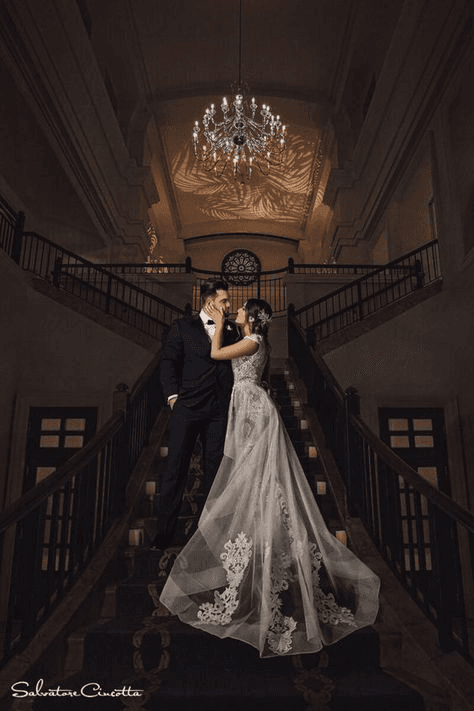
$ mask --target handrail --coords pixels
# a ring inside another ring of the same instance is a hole
[[[33,231],[26,231],[21,234],[21,250],[16,261],[23,269],[49,281],[55,288],[72,294],[93,305],[155,338],[159,336],[164,327],[169,326],[174,319],[184,315],[183,310],[123,278],[84,258],[80,257]]]
[[[451,498],[434,486],[411,467],[391,448],[372,432],[360,416],[351,413],[351,418],[359,433],[371,443],[378,455],[386,459],[391,466],[411,484],[416,487],[426,496],[448,513],[452,515],[474,533],[474,515],[458,504]],[[311,355],[326,381],[337,395],[342,406],[347,399],[347,394],[342,388],[331,370],[316,348],[311,348]],[[302,338],[301,328],[296,324]]]
[[[94,265],[110,272],[126,274],[137,274],[170,273],[190,273],[190,270],[186,262],[174,263],[162,263],[148,262],[138,263],[140,262],[130,263],[121,262],[117,263],[94,263]],[[75,268],[74,264],[69,268]]]
[[[236,313],[239,307],[250,298],[261,298],[270,303],[274,316],[283,316],[287,309],[287,289],[285,280],[283,276],[287,271],[287,267],[246,275],[245,273],[241,275],[243,282],[239,284],[232,281],[220,272],[191,267],[196,279],[193,295],[193,307],[197,312],[200,307],[200,285],[210,276],[223,279],[229,282],[229,293],[232,313]],[[246,277],[249,278],[246,284]]]
[[[15,212],[2,196],[0,194],[0,211],[4,214],[9,217],[12,222],[13,225],[16,219],[16,214]]]
[[[379,265],[371,264],[357,264],[319,263],[293,263],[293,260],[289,260],[288,271],[291,274],[319,274],[329,275],[366,274],[370,273],[378,269]]]
[[[25,216],[23,212],[16,213],[0,194],[0,248],[22,268],[46,280],[58,289],[72,294],[155,338],[159,337],[164,329],[171,325],[173,320],[184,315],[185,311],[129,281],[78,255],[33,231],[24,231]],[[184,266],[186,271],[189,267],[188,260]]]
[[[349,514],[360,517],[385,560],[417,604],[438,629],[440,644],[444,650],[457,649],[469,662],[474,663],[474,640],[471,635],[465,603],[474,564],[474,515],[426,480],[374,434],[358,415],[357,397],[351,390],[344,392],[324,360],[314,347],[309,346],[305,335],[296,317],[289,316],[289,341],[290,353],[307,388],[309,404],[318,414],[327,444],[346,483]],[[461,553],[460,540],[465,541]]]
[[[370,278],[374,277],[378,274],[384,273],[388,270],[393,271],[397,271],[398,267],[395,265],[400,261],[407,259],[414,254],[418,253],[421,250],[416,250],[415,252],[405,255],[399,259],[384,266],[375,268],[369,274]],[[334,297],[347,290],[348,286],[352,287],[366,282],[367,280],[367,275],[363,275],[349,284],[351,285],[344,285],[329,294]],[[297,316],[315,306],[327,300],[327,295],[325,295],[296,310],[295,313]],[[403,273],[412,275],[413,271],[408,268],[399,268]],[[428,246],[437,243],[432,241],[429,245],[425,245],[422,249]]]
[[[21,221],[9,204],[8,204],[0,194],[0,248],[4,250],[9,256],[13,256],[15,237],[15,231]]]
[[[271,270],[260,271],[254,274],[238,273],[236,283],[231,279],[230,288],[232,305],[231,310],[236,311],[237,301],[241,302],[253,297],[265,298],[272,305],[275,315],[282,315],[287,309],[287,283],[282,277],[286,274],[290,275],[307,274],[311,275],[354,276],[362,272],[362,276],[297,310],[295,314],[305,321],[305,327],[312,329],[312,336],[320,339],[356,321],[386,305],[387,300],[396,301],[414,288],[412,280],[417,289],[425,284],[425,272],[431,273],[433,265],[420,263],[419,255],[424,255],[438,244],[434,241],[386,265],[344,264],[295,264],[293,258],[289,258],[286,266]],[[153,286],[154,282],[147,278],[156,274],[186,273],[195,275],[197,281],[193,292],[193,308],[198,311],[200,306],[199,289],[200,283],[210,277],[226,279],[224,272],[193,266],[189,256],[184,264],[125,264],[101,265],[107,269],[132,276],[134,281],[141,278],[144,284]],[[433,258],[437,266],[438,258],[437,252]],[[440,271],[436,265],[437,279]],[[430,273],[428,283],[432,281]]]
[[[0,514],[0,533],[17,521],[22,514],[28,513],[39,504],[43,502],[60,485],[69,479],[75,471],[89,462],[99,451],[104,439],[110,439],[124,423],[124,415],[122,411],[113,414],[96,434],[92,436],[87,445],[75,453],[53,473],[44,479],[4,509]],[[139,377],[127,399],[130,407],[138,396],[142,388],[145,387],[157,370],[161,354],[157,354]]]
[[[165,403],[158,382],[159,353],[152,360],[135,384],[122,411],[113,415],[85,446],[54,472],[7,507],[0,516],[0,563],[2,576],[1,605],[0,614],[5,626],[3,657],[5,662],[23,648],[55,609],[81,575],[111,528],[124,512],[130,476],[149,437],[154,423]]]
[[[97,265],[109,271],[116,269],[120,272],[125,273],[143,273],[156,271],[163,274],[163,270],[169,270],[183,273],[204,274],[221,278],[224,276],[222,270],[212,270],[192,265],[189,257],[188,262],[180,263],[169,263],[165,262],[161,263],[146,262],[140,263],[102,263]],[[373,272],[379,268],[379,265],[317,263],[297,264],[296,265],[290,257],[286,266],[270,270],[261,270],[257,275],[261,277],[286,273],[293,274],[297,271],[305,273],[329,273],[353,274]]]
[[[382,458],[407,482],[425,496],[434,504],[446,513],[453,517],[457,522],[462,523],[465,528],[474,534],[474,515],[436,487],[419,474],[402,459],[385,443],[375,435],[359,416],[352,415],[352,421],[359,434],[371,444],[376,454]]]
[[[85,268],[100,272],[106,276],[109,276],[109,271],[101,266],[77,255],[64,248],[60,247],[51,241],[35,232],[27,231],[23,233],[25,237],[33,237],[49,245],[55,249],[59,249],[63,255],[70,257],[78,262],[76,263],[61,264],[60,269],[83,269]],[[181,309],[170,304],[156,296],[152,296],[154,300],[164,305],[170,306],[179,313],[184,313]],[[113,275],[116,281],[123,286],[129,286],[129,282],[123,278]],[[143,295],[148,295],[148,292],[135,285],[134,290]]]
[[[327,337],[351,324],[356,323],[389,304],[398,301],[413,292],[441,279],[438,244],[436,239],[385,265],[375,268],[369,273],[294,311],[294,313],[302,327],[311,330],[311,335],[317,340]]]
[[[123,424],[123,416],[120,412],[110,418],[103,426],[100,431],[91,438],[85,447],[74,454],[62,465],[51,474],[6,507],[0,515],[0,533],[4,531],[40,505],[53,493],[76,474],[77,470],[89,463],[99,452],[105,439],[109,439],[118,432]]]
[[[192,266],[191,269],[193,273],[197,274],[201,273],[202,274],[210,275],[222,278],[225,278],[222,271],[205,269],[200,267],[196,267]],[[255,277],[263,277],[272,275],[277,274],[286,273],[288,270],[288,266],[283,267],[272,270],[260,271]]]
[[[50,240],[35,232],[28,231],[24,232],[24,237],[33,237],[61,252],[63,256],[67,256],[76,261],[76,263],[61,264],[61,269],[87,268],[101,273],[105,276],[109,276],[109,271],[104,268],[100,265],[83,258],[64,248],[57,245]],[[182,309],[173,305],[154,295],[153,300],[174,310],[181,316],[184,312]],[[129,282],[123,278],[113,275],[116,282],[120,284],[124,287],[129,287]],[[149,293],[139,287],[134,286],[134,291],[148,297]]]

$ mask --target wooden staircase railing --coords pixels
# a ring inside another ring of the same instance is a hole
[[[74,295],[108,314],[154,338],[159,338],[164,328],[168,327],[174,319],[184,315],[184,310],[160,298],[112,272],[79,256],[36,233],[24,231],[24,213],[15,213],[0,196],[0,247],[23,269],[47,281],[57,289]]]
[[[0,659],[2,665],[26,646],[41,626],[45,623],[81,576],[116,521],[127,513],[127,490],[132,472],[148,440],[153,426],[165,404],[158,379],[158,355],[153,360],[136,383],[129,397],[125,393],[126,407],[116,413],[92,439],[63,465],[7,507],[0,516],[0,570],[2,583],[0,591],[0,617],[3,643],[0,647]]]
[[[377,268],[344,286],[293,312],[299,324],[306,332],[308,342],[312,344],[324,339],[364,319],[389,305],[400,301],[410,294],[441,280],[441,275],[438,244],[435,240],[386,265]]]
[[[446,651],[457,650],[473,665],[474,661],[474,640],[467,605],[472,594],[472,575],[474,568],[474,516],[431,484],[402,460],[369,429],[357,414],[356,399],[351,391],[344,393],[324,360],[307,343],[306,336],[296,318],[289,317],[289,350],[307,390],[309,404],[317,414],[325,435],[326,442],[345,481],[350,515],[360,517],[381,554],[410,595],[437,628],[441,647]]]

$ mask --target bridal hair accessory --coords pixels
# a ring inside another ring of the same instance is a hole
[[[261,323],[265,324],[271,322],[271,317],[262,309],[260,310],[259,310],[257,314],[257,318]],[[249,316],[248,320],[251,324],[252,323],[256,320],[253,316]]]
[[[263,309],[258,312],[258,318],[261,322],[265,324],[271,322],[272,319]]]

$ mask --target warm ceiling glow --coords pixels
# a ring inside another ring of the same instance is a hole
[[[304,218],[308,200],[308,194],[312,194],[313,187],[314,157],[317,150],[314,132],[311,137],[288,135],[284,165],[281,169],[277,169],[266,177],[255,175],[250,183],[242,184],[224,176],[220,177],[205,172],[195,161],[191,146],[184,146],[171,163],[171,175],[175,186],[177,199],[184,213],[188,210],[198,213],[207,218],[223,220],[242,219],[269,219],[287,223],[301,223]]]

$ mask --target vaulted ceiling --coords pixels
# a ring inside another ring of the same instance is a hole
[[[117,184],[124,164],[123,149],[117,148],[120,132],[138,173],[144,165],[154,185],[147,189],[148,219],[154,223],[167,259],[183,257],[183,240],[216,234],[246,232],[286,237],[306,245],[320,242],[329,215],[323,192],[331,170],[348,166],[395,28],[410,0],[182,0],[72,0],[60,6],[41,0],[29,0],[22,6],[9,0],[11,22],[6,33],[5,47],[16,47],[15,62],[18,68],[27,52],[30,56],[29,74],[24,73],[34,103],[39,96],[46,127],[55,126],[51,139],[67,172],[73,155],[87,156],[87,169],[98,198],[92,206],[93,219],[97,215],[106,235],[120,232],[117,217],[105,218],[95,204],[108,200],[106,208],[112,215],[106,182]],[[287,145],[282,164],[265,177],[255,170],[249,183],[235,181],[230,173],[220,177],[205,171],[192,154],[192,127],[212,102],[219,108],[222,96],[230,97],[241,66],[241,76],[260,106],[266,102],[287,126]],[[72,165],[72,177],[87,200],[92,193],[81,166]],[[64,141],[54,144],[60,132],[70,133],[81,154],[64,150]],[[111,126],[100,91],[108,95],[119,126]],[[42,93],[36,89],[35,67],[41,67]],[[104,153],[99,146],[99,135],[112,137]],[[63,118],[63,129],[56,126],[58,114]],[[136,229],[142,218],[135,209]],[[82,80],[89,67],[91,81]],[[94,76],[102,75],[102,90]],[[111,158],[98,163],[108,150]],[[57,36],[63,22],[64,37]],[[63,65],[53,70],[52,61]]]
[[[239,0],[173,0],[165,3],[158,0],[82,0],[81,7],[89,14],[92,44],[115,100],[123,132],[139,153],[144,127],[148,126],[143,159],[151,165],[160,198],[151,215],[165,241],[208,234],[245,230],[285,235],[295,239],[307,239],[317,223],[325,181],[330,165],[349,161],[373,83],[380,69],[402,5],[399,0],[242,0],[240,12]],[[206,173],[192,156],[192,126],[211,102],[219,106],[222,95],[230,96],[231,83],[239,76],[239,13],[242,17],[242,75],[259,104],[268,103],[288,126],[287,148],[282,166],[273,170],[269,178],[256,174],[247,185]]]

